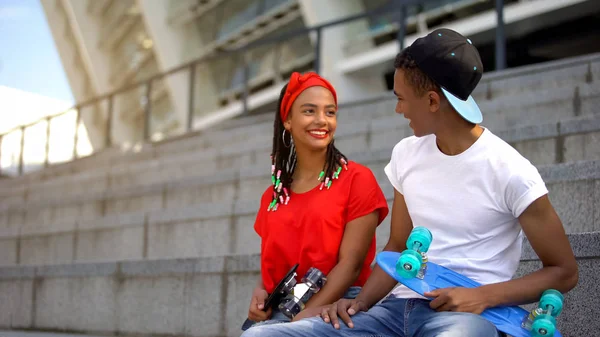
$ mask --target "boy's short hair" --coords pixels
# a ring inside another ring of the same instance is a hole
[[[427,91],[434,91],[443,96],[440,88],[433,79],[422,71],[417,65],[415,61],[405,49],[396,56],[394,63],[395,69],[403,70],[406,83],[411,86],[418,97],[422,97]]]

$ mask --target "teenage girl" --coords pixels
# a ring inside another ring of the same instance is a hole
[[[263,311],[264,302],[291,267],[298,263],[297,275],[298,283],[310,267],[316,267],[328,277],[324,287],[307,302],[304,310],[294,317],[294,321],[307,317],[319,315],[323,306],[328,305],[343,297],[354,298],[371,273],[370,267],[375,255],[375,234],[377,226],[384,220],[388,213],[387,201],[371,170],[363,165],[348,160],[333,144],[337,123],[337,97],[335,89],[328,81],[314,73],[300,74],[295,71],[281,92],[275,117],[271,169],[272,183],[263,194],[254,227],[261,240],[261,275],[252,294],[248,317],[255,325],[290,321],[287,317],[277,310],[277,303]]]

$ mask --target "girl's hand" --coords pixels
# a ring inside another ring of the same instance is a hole
[[[265,302],[268,297],[268,293],[263,289],[258,287],[254,289],[249,309],[248,318],[254,322],[258,322],[266,320],[270,318],[273,310],[269,307],[266,311],[263,311]]]

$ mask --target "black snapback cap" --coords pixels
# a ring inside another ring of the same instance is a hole
[[[472,123],[480,123],[483,119],[481,111],[471,95],[483,75],[483,65],[478,51],[469,39],[455,31],[443,28],[435,30],[423,37],[417,39],[413,44],[405,49],[421,70],[435,81],[439,85],[452,106],[463,118]]]

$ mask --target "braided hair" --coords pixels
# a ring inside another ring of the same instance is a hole
[[[273,141],[273,145],[271,155],[272,166],[271,167],[271,177],[273,188],[273,198],[268,207],[268,211],[277,210],[279,205],[287,205],[290,199],[289,191],[293,180],[292,178],[297,164],[297,157],[293,140],[290,133],[285,128],[280,113],[283,98],[288,86],[287,83],[282,89],[279,98],[275,115]],[[325,187],[329,189],[334,179],[338,179],[339,175],[343,168],[347,169],[347,158],[334,146],[334,140],[332,140],[327,147],[326,162],[317,180],[321,181],[320,190]]]

